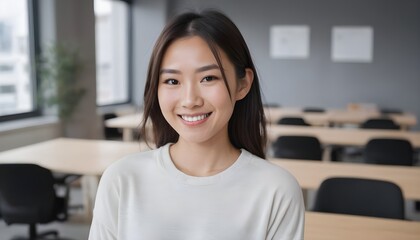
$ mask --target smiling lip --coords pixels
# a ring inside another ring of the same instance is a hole
[[[179,115],[180,117],[186,124],[191,125],[195,125],[200,124],[206,121],[207,119],[211,114],[212,113],[205,113],[207,114],[189,115]]]

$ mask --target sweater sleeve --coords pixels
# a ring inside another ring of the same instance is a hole
[[[119,198],[119,190],[120,180],[116,171],[113,169],[108,168],[104,173],[100,181],[96,197],[95,204],[93,212],[93,218],[90,230],[89,236],[89,240],[116,240],[118,235],[118,220]]]
[[[271,223],[267,233],[267,240],[304,240],[304,235],[305,209],[303,200],[302,191],[300,187],[294,178],[291,178],[288,182],[288,189],[285,192],[283,189],[278,192],[280,196],[276,196],[273,204],[272,215],[270,221]],[[283,195],[284,192],[288,194]]]

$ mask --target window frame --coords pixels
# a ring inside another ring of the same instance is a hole
[[[37,80],[38,76],[35,65],[36,61],[36,57],[40,52],[39,41],[38,8],[36,1],[26,0],[28,9],[28,24],[29,30],[28,34],[29,48],[29,54],[30,70],[30,78],[32,94],[32,104],[33,110],[31,111],[19,113],[14,114],[0,115],[0,123],[8,121],[15,120],[23,119],[31,117],[36,117],[41,115],[41,109],[38,101],[37,100],[37,96],[39,89],[39,85]]]
[[[130,104],[132,103],[132,96],[133,94],[131,90],[133,86],[133,75],[132,71],[133,59],[133,41],[132,36],[133,38],[132,27],[133,26],[132,19],[133,21],[132,15],[133,11],[132,6],[132,1],[130,0],[110,0],[113,1],[118,1],[126,3],[128,8],[127,17],[127,35],[128,33],[127,40],[127,58],[128,62],[127,67],[127,87],[126,91],[127,95],[127,101],[122,102],[118,102],[107,104],[99,105],[96,98],[96,106],[99,108],[106,108],[116,106],[120,106]]]

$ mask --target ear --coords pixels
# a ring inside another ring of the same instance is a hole
[[[243,78],[239,79],[237,88],[236,92],[236,96],[235,100],[238,101],[244,98],[248,93],[249,92],[253,82],[254,78],[254,73],[252,69],[248,68],[246,68],[245,71],[245,75]]]

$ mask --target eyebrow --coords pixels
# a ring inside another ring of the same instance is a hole
[[[197,73],[202,72],[215,69],[220,69],[218,65],[214,64],[210,64],[212,65],[207,65],[199,68],[194,71]],[[160,72],[160,74],[166,73],[173,74],[180,74],[181,72],[181,71],[174,69],[161,69]]]

